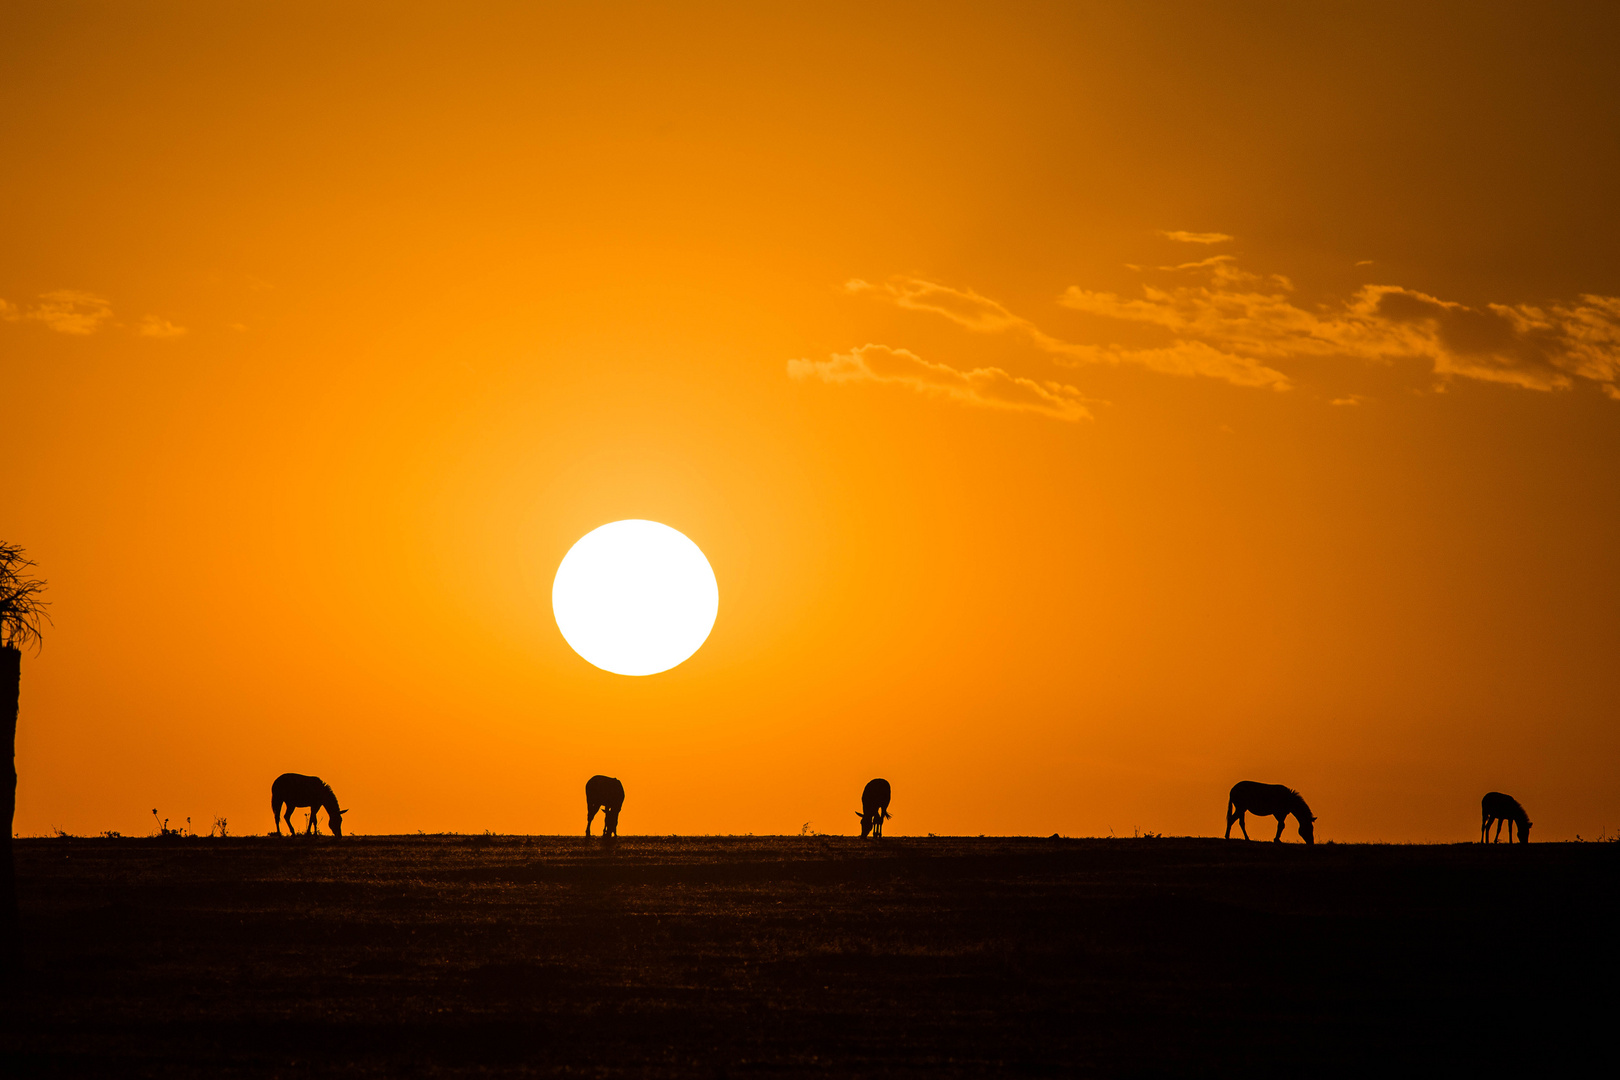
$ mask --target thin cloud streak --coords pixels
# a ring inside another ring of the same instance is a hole
[[[63,289],[41,294],[37,303],[25,308],[0,298],[0,320],[11,322],[37,322],[56,332],[74,336],[90,336],[112,321],[114,314],[110,301],[82,290]],[[145,315],[132,329],[137,336],[161,339],[171,339],[185,336],[189,329],[156,315]]]
[[[143,318],[136,328],[136,333],[141,336],[156,338],[173,338],[184,336],[188,331],[186,327],[179,326],[167,320],[155,315],[148,315]]]
[[[851,292],[870,293],[906,309],[934,313],[977,333],[1013,333],[1024,337],[1038,349],[1058,357],[1058,362],[1070,366],[1105,364],[1139,366],[1165,374],[1211,377],[1242,386],[1286,390],[1290,385],[1288,377],[1253,358],[1229,352],[1200,341],[1176,341],[1165,347],[1131,348],[1115,345],[1076,344],[1054,337],[998,303],[971,291],[913,278],[897,277],[879,286],[854,278],[844,286]],[[1223,264],[1227,256],[1192,265]]]
[[[1216,232],[1193,232],[1181,230],[1166,231],[1161,230],[1160,235],[1177,242],[1209,245],[1233,241],[1235,237],[1227,234]]]
[[[1076,388],[1055,382],[1042,382],[1014,375],[994,366],[961,371],[948,365],[925,360],[908,350],[868,343],[845,353],[834,353],[828,361],[794,359],[787,361],[787,374],[798,381],[813,379],[833,384],[876,383],[903,386],[915,392],[969,406],[1037,414],[1070,423],[1093,418],[1086,406],[1088,399]]]
[[[1481,310],[1395,285],[1362,286],[1349,301],[1311,311],[1292,302],[1288,278],[1248,273],[1224,258],[1176,268],[1205,275],[1204,282],[1164,289],[1144,285],[1141,300],[1071,287],[1060,296],[1060,304],[1081,312],[1165,328],[1182,343],[1196,342],[1255,363],[1307,357],[1342,357],[1383,364],[1405,359],[1427,361],[1436,376],[1469,378],[1546,391],[1573,387],[1577,379],[1589,380],[1620,401],[1620,298],[1584,294],[1579,300],[1538,306],[1489,304]]]
[[[8,321],[38,321],[56,332],[78,336],[85,336],[95,333],[100,326],[112,317],[112,308],[106,300],[92,294],[76,290],[57,290],[40,295],[39,302],[26,310],[0,299],[0,317]]]

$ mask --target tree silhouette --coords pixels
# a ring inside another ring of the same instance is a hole
[[[6,823],[4,860],[0,862],[0,936],[0,961],[8,971],[14,968],[19,958],[19,922],[12,845],[16,787],[15,750],[19,702],[22,649],[32,644],[37,649],[41,641],[41,621],[49,621],[45,602],[39,598],[47,583],[27,573],[35,565],[20,546],[0,543],[0,711],[9,721],[9,783],[0,782],[0,799]]]

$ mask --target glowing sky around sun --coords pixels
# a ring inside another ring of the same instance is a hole
[[[1620,8],[1585,4],[454,5],[10,5],[0,11],[0,539],[25,546],[50,584],[52,625],[23,670],[17,830],[149,832],[151,811],[268,832],[267,785],[287,770],[323,776],[354,809],[345,832],[576,832],[580,784],[597,772],[626,783],[625,833],[852,831],[861,785],[876,775],[894,783],[894,833],[1219,833],[1226,790],[1239,778],[1290,784],[1308,796],[1320,839],[1468,839],[1486,790],[1515,794],[1549,840],[1620,827],[1620,259]],[[726,597],[701,649],[652,678],[618,678],[579,658],[552,614],[557,568],[582,536],[627,518],[668,523],[702,550]]]

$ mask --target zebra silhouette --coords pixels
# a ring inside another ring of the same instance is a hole
[[[861,798],[863,810],[856,815],[861,819],[862,838],[872,835],[882,838],[883,822],[891,816],[887,810],[891,799],[891,787],[887,779],[877,778],[868,782],[863,790]]]
[[[585,836],[590,837],[592,823],[599,808],[604,811],[603,837],[616,837],[618,820],[625,798],[624,788],[619,780],[600,774],[592,777],[587,781],[585,792],[587,804],[587,821]]]
[[[1513,826],[1517,825],[1519,842],[1527,843],[1532,822],[1519,802],[1509,795],[1494,791],[1486,794],[1481,800],[1482,822],[1481,842],[1485,843],[1492,823],[1496,824],[1496,836],[1489,842],[1499,842],[1503,824],[1508,824],[1509,843],[1513,842],[1514,833]]]
[[[327,810],[329,826],[334,836],[342,836],[342,816],[349,811],[340,808],[334,791],[318,777],[285,772],[272,783],[271,804],[276,820],[276,830],[280,836],[283,811],[290,835],[297,834],[291,816],[294,809],[308,807],[311,812],[305,834],[318,833],[317,810]]]
[[[1314,823],[1316,819],[1300,793],[1283,785],[1267,784],[1251,781],[1241,781],[1233,786],[1229,794],[1225,836],[1229,839],[1232,824],[1239,824],[1245,839],[1249,839],[1243,815],[1249,812],[1261,817],[1275,816],[1278,828],[1273,842],[1280,842],[1287,816],[1292,813],[1297,821],[1299,834],[1307,845],[1314,844]]]

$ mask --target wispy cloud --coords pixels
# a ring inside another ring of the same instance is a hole
[[[73,335],[92,335],[101,325],[112,317],[112,309],[107,301],[92,294],[75,290],[58,290],[41,295],[33,306],[25,308],[0,300],[0,317],[10,321],[37,321],[58,332]]]
[[[176,325],[167,320],[155,315],[146,315],[136,327],[136,333],[141,336],[157,338],[173,338],[183,336],[188,332],[187,328]]]
[[[1217,232],[1194,232],[1178,230],[1171,231],[1161,231],[1160,235],[1177,242],[1209,245],[1233,241],[1233,236]]]
[[[15,322],[29,321],[40,323],[57,332],[77,336],[91,336],[113,320],[114,312],[109,301],[99,296],[79,290],[64,289],[41,294],[33,305],[23,306],[0,299],[0,320]],[[146,315],[132,329],[139,336],[163,339],[178,338],[188,333],[188,329],[156,315]],[[112,323],[118,327],[126,324]]]
[[[974,334],[1015,336],[1063,366],[1130,365],[1161,373],[1218,379],[1239,386],[1287,391],[1292,383],[1279,367],[1314,359],[1339,359],[1368,364],[1419,363],[1440,380],[1472,379],[1543,391],[1566,389],[1584,381],[1620,401],[1620,298],[1585,293],[1573,301],[1469,306],[1396,285],[1366,285],[1344,300],[1307,306],[1295,300],[1293,283],[1286,276],[1256,274],[1240,268],[1233,256],[1221,255],[1157,269],[1172,276],[1168,285],[1143,284],[1139,298],[1070,286],[1057,300],[1070,310],[1161,330],[1169,342],[1151,346],[1072,342],[1053,335],[1000,303],[968,288],[900,276],[879,284],[852,278],[844,289],[910,310],[936,315]],[[1033,412],[1071,421],[1090,417],[1084,394],[1073,386],[1012,375],[1000,367],[962,369],[924,359],[906,350],[869,344],[824,361],[794,360],[787,365],[792,377],[838,383],[863,381],[902,384],[922,392],[968,404]],[[1332,405],[1353,407],[1373,400],[1359,394],[1328,390]]]
[[[1584,294],[1576,301],[1539,305],[1490,304],[1478,309],[1391,284],[1362,286],[1349,300],[1308,310],[1291,299],[1292,285],[1285,277],[1248,274],[1229,260],[1207,260],[1175,269],[1197,273],[1204,280],[1163,289],[1144,285],[1140,299],[1070,287],[1059,302],[1078,311],[1165,328],[1181,343],[1203,343],[1213,349],[1257,363],[1308,357],[1344,357],[1382,364],[1406,358],[1427,361],[1435,375],[1485,380],[1540,390],[1569,388],[1578,379],[1591,380],[1611,396],[1620,397],[1620,298]]]
[[[845,353],[836,353],[827,361],[796,359],[787,361],[788,376],[801,380],[815,379],[833,384],[871,382],[904,386],[916,392],[970,406],[1033,413],[1070,423],[1092,418],[1086,406],[1087,398],[1073,387],[1055,382],[1042,382],[1010,374],[1001,368],[989,367],[960,370],[945,364],[928,361],[907,350],[869,343]]]
[[[856,278],[846,283],[848,291],[873,294],[906,309],[934,313],[978,333],[1012,333],[1023,337],[1040,350],[1058,357],[1058,362],[1072,366],[1100,364],[1133,365],[1168,374],[1211,377],[1239,385],[1283,390],[1290,386],[1287,376],[1250,356],[1229,352],[1201,341],[1177,340],[1163,347],[1145,348],[1072,343],[1055,337],[996,302],[965,288],[957,288],[915,278],[899,277],[877,286]],[[1221,257],[1188,266],[1224,266],[1229,257]]]

